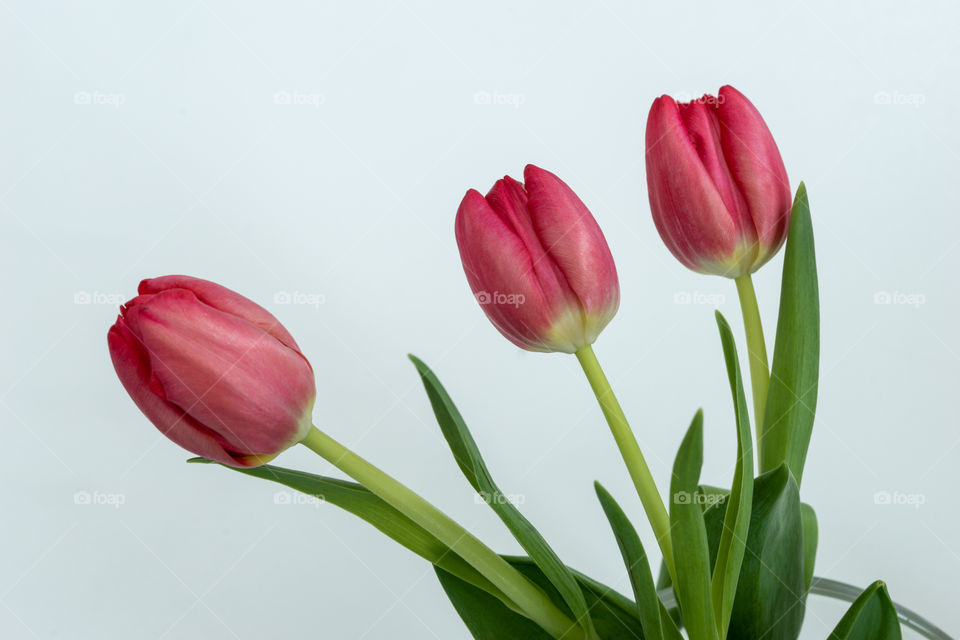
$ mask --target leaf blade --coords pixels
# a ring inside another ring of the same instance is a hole
[[[647,557],[638,534],[626,515],[612,496],[596,481],[595,488],[598,498],[613,531],[622,555],[632,587],[639,616],[646,640],[664,640],[665,636],[664,626],[670,625],[679,633],[673,621],[669,616],[663,617],[661,612],[664,608],[657,594]]]
[[[503,493],[495,483],[461,414],[433,371],[417,357],[410,355],[410,359],[419,373],[441,430],[459,466],[474,490],[483,495],[486,501],[560,594],[575,619],[592,635],[594,631],[589,609],[584,595],[574,576],[538,531]]]
[[[712,596],[717,625],[721,640],[726,637],[735,598],[741,565],[745,552],[751,512],[753,491],[753,451],[752,438],[741,371],[739,364],[734,336],[727,321],[718,310],[716,317],[720,334],[734,406],[738,445],[736,467],[727,507],[712,580]]]
[[[819,293],[813,232],[806,186],[801,182],[793,204],[785,252],[776,338],[761,441],[760,470],[762,474],[785,462],[800,485],[813,425],[818,391],[820,335]]]
[[[795,480],[786,465],[781,466],[756,478],[746,553],[741,567],[740,578],[728,633],[730,638],[763,638],[767,640],[794,640],[800,632],[805,610],[804,548],[799,493]]]
[[[528,638],[532,640],[553,640],[552,636],[526,617],[505,607],[503,603],[458,577],[440,568],[435,566],[435,573],[448,598],[475,640],[499,640],[503,638]]]
[[[673,585],[679,602],[684,626],[689,630],[691,640],[719,640],[715,617],[710,583],[711,567],[707,537],[702,510],[696,498],[703,455],[703,412],[698,410],[681,444],[674,463],[671,485],[670,517],[675,566],[678,584]]]
[[[866,589],[852,604],[828,638],[828,640],[901,640],[902,636],[900,623],[895,607],[883,582],[876,581]]]

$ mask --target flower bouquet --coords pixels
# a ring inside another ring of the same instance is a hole
[[[492,477],[461,413],[433,371],[417,357],[410,357],[422,381],[439,426],[464,477],[527,552],[523,557],[501,556],[426,499],[312,424],[316,391],[312,366],[291,334],[264,308],[219,284],[177,275],[144,280],[107,334],[116,373],[136,405],[171,440],[198,456],[189,462],[220,465],[315,496],[356,515],[434,566],[437,578],[471,634],[477,639],[660,640],[793,640],[800,635],[808,593],[837,591],[834,583],[813,577],[818,539],[816,511],[800,499],[805,459],[813,428],[818,388],[819,342],[818,287],[810,209],[803,183],[793,195],[778,148],[758,111],[741,93],[726,85],[717,94],[682,104],[665,95],[653,102],[646,129],[647,184],[654,224],[671,253],[690,270],[734,279],[742,308],[750,383],[748,393],[733,331],[719,311],[716,319],[732,400],[737,455],[732,478],[702,479],[704,415],[696,410],[676,454],[671,477],[656,481],[592,346],[618,309],[620,292],[614,261],[598,222],[573,190],[556,175],[528,164],[521,182],[505,176],[485,195],[469,189],[456,214],[455,233],[467,281],[486,316],[504,336],[523,350],[574,354],[582,366],[638,495],[662,556],[656,579],[651,558],[617,500],[597,483],[596,494],[622,556],[632,590],[632,599],[567,566]],[[901,620],[933,638],[948,637],[893,603],[882,581],[858,591],[830,639],[889,640],[901,638]],[[779,310],[770,362],[751,276],[786,243]],[[353,481],[268,464],[293,444],[305,445]]]

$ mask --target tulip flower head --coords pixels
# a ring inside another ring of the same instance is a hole
[[[553,174],[532,165],[526,165],[523,184],[507,176],[497,182],[485,197],[471,188],[460,203],[455,224],[456,239],[469,285],[488,318],[501,333],[517,346],[531,351],[575,353],[582,346],[592,344],[617,311],[619,304],[619,286],[614,262],[602,232],[590,212],[569,186]]]
[[[649,198],[655,224],[664,242],[677,259],[695,271],[734,278],[756,271],[777,252],[784,242],[789,224],[791,193],[785,168],[776,144],[760,114],[747,98],[733,87],[723,86],[715,97],[708,95],[688,103],[678,103],[666,94],[655,100],[649,114],[646,131],[646,167]]]
[[[117,375],[134,402],[164,435],[192,453],[235,467],[257,467],[304,438],[310,428],[315,386],[312,368],[287,330],[270,313],[248,299],[215,283],[186,276],[169,276],[141,281],[139,295],[122,306],[120,315],[108,333],[108,345]]]

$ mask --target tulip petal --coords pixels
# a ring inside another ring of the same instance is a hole
[[[695,145],[688,134],[676,102],[670,96],[661,96],[652,104],[646,128],[646,154],[648,193],[656,227],[670,250],[681,262],[693,270],[711,273],[706,267],[737,253],[739,240],[738,227],[698,154]]]
[[[238,456],[226,450],[218,437],[175,405],[155,394],[150,387],[151,376],[149,358],[140,341],[131,331],[123,317],[119,317],[108,333],[108,345],[114,367],[120,381],[137,406],[161,433],[178,445],[195,454],[232,466],[246,466],[243,454]]]
[[[574,353],[578,348],[591,343],[615,314],[619,303],[619,287],[614,264],[602,233],[589,211],[569,187],[553,174],[529,164],[525,170],[525,182],[521,183],[508,176],[496,182],[485,197],[473,189],[467,192],[458,210],[455,227],[457,241],[468,282],[487,316],[501,333],[519,347],[533,351]]]
[[[601,325],[595,329],[597,333],[613,318],[619,305],[619,286],[615,264],[603,233],[590,211],[569,186],[554,174],[533,165],[526,165],[524,172],[524,182],[528,196],[528,209],[534,229],[546,253],[562,274],[565,281],[586,313],[602,318]],[[588,342],[596,338],[595,334]]]
[[[741,93],[729,85],[720,89],[718,96],[718,118],[721,125],[720,134],[724,157],[750,212],[762,249],[764,262],[780,248],[786,236],[792,199],[787,173],[778,148],[762,116],[751,102]],[[755,264],[754,269],[762,265]]]
[[[227,450],[247,455],[275,453],[294,443],[306,433],[314,395],[312,370],[302,356],[277,340],[271,334],[242,318],[218,310],[200,301],[195,294],[184,289],[170,289],[153,295],[127,311],[127,318],[147,348],[151,372],[164,394],[164,398],[221,438]]]
[[[469,285],[485,313],[498,330],[516,345],[529,350],[550,351],[541,344],[545,333],[549,328],[549,309],[526,245],[511,225],[490,204],[478,191],[470,189],[464,197],[456,215],[455,231],[462,262]]]
[[[290,348],[299,352],[299,348],[293,337],[277,319],[265,309],[243,296],[227,288],[213,282],[193,277],[181,275],[170,275],[143,280],[138,287],[139,294],[154,294],[176,288],[189,290],[202,302],[222,312],[242,318],[262,329]]]
[[[516,235],[524,245],[535,280],[542,291],[544,300],[556,303],[560,301],[566,302],[571,296],[571,291],[564,275],[557,264],[552,260],[534,227],[529,210],[528,195],[524,185],[506,175],[494,185],[486,197],[486,201],[505,223]]]
[[[678,104],[678,109],[691,142],[703,166],[739,229],[752,227],[745,201],[740,193],[723,156],[720,135],[720,122],[716,113],[716,99],[705,95],[701,100]]]

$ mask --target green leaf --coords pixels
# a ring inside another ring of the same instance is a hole
[[[714,611],[721,640],[725,639],[736,592],[749,528],[753,491],[753,445],[746,401],[734,337],[726,320],[718,310],[716,314],[734,406],[738,445],[736,466],[712,577],[712,590]]]
[[[673,621],[667,613],[657,594],[647,557],[637,532],[616,501],[599,483],[595,483],[596,493],[613,531],[625,563],[635,598],[644,635],[647,640],[662,640],[681,637]]]
[[[457,611],[476,640],[545,640],[551,637],[521,615],[508,609],[501,603],[474,587],[451,575],[438,570],[437,574],[444,589]],[[568,569],[575,578],[591,611],[598,636],[604,640],[643,640],[644,636],[635,604],[618,592],[575,571]],[[531,559],[525,557],[503,556],[507,561],[523,575],[541,588],[564,613],[571,613],[564,600],[551,582]],[[678,636],[667,636],[668,640],[683,640],[678,631]]]
[[[746,548],[728,633],[728,637],[740,640],[795,640],[801,630],[805,607],[804,544],[799,492],[794,478],[785,464],[755,479],[753,503]],[[718,504],[712,509],[723,510],[727,505]],[[705,514],[705,520],[713,520],[713,515]]]
[[[730,494],[730,490],[725,488],[716,487],[709,485],[700,484],[697,489],[703,496],[702,506],[705,510],[717,502],[725,502]]]
[[[523,548],[536,563],[559,593],[576,620],[587,629],[589,635],[593,630],[589,608],[574,576],[536,529],[501,491],[490,474],[464,420],[443,386],[427,365],[411,354],[410,357],[421,377],[437,420],[457,462],[470,484],[485,500],[504,523]]]
[[[800,485],[814,420],[818,389],[820,337],[819,296],[813,233],[805,185],[801,182],[794,201],[785,251],[777,332],[761,441],[760,470],[765,473],[785,462]]]
[[[633,639],[643,639],[642,626],[637,616],[635,603],[611,588],[571,569],[567,569],[572,572],[585,598],[594,621],[597,635],[604,640]],[[508,561],[526,577],[543,589],[564,612],[572,615],[559,593],[536,563],[526,557],[507,557]]]
[[[721,488],[709,485],[700,484],[697,489],[700,496],[700,504],[705,513],[717,503],[726,502],[730,493],[729,489]],[[665,563],[661,562],[656,585],[658,591],[671,587],[672,581]],[[708,541],[710,547],[711,565],[715,562],[720,536],[720,528],[716,530],[717,535],[713,537],[708,521],[707,525]],[[719,524],[722,526],[722,518]]]
[[[703,456],[703,412],[698,410],[681,444],[674,463],[671,487],[670,523],[676,573],[678,583],[674,587],[680,606],[684,626],[688,629],[691,640],[719,640],[711,594],[711,568],[706,530],[697,491]]]
[[[704,507],[704,521],[707,532],[711,563],[715,566],[726,510],[726,500],[730,491],[723,489],[700,484],[699,491],[703,497],[701,501]],[[805,592],[809,590],[813,575],[817,543],[817,528],[816,517],[812,508],[805,503],[801,503],[801,518],[803,530]],[[658,591],[672,586],[669,574],[662,563],[656,586]],[[678,619],[678,612],[674,607],[667,610],[673,618]],[[755,492],[754,503],[758,499]],[[741,576],[745,572],[741,569]]]
[[[801,516],[803,532],[804,552],[804,567],[805,587],[806,591],[809,591],[814,575],[814,571],[817,547],[818,543],[818,524],[815,512],[811,506],[805,503],[801,503]]]
[[[865,590],[853,603],[831,634],[827,640],[901,640],[902,636],[900,624],[897,613],[883,582],[878,580]]]
[[[447,572],[456,576],[493,597],[509,601],[504,594],[458,555],[415,522],[359,484],[334,478],[322,476],[271,465],[248,468],[229,467],[204,458],[192,458],[187,462],[213,464],[250,476],[275,482],[337,506],[361,518],[395,541]]]
[[[497,599],[439,567],[434,568],[441,585],[454,607],[475,640],[496,640],[512,638],[525,638],[531,640],[552,640],[552,636],[529,619],[509,609]]]

